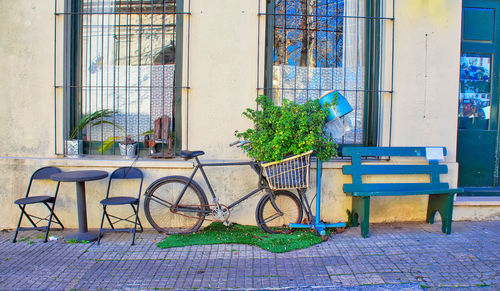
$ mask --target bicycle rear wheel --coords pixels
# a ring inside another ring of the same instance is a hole
[[[144,206],[145,215],[150,224],[159,232],[170,234],[184,234],[196,232],[201,226],[205,218],[206,210],[209,209],[206,197],[203,191],[198,185],[193,182],[189,183],[188,178],[180,176],[170,176],[158,180],[149,186],[145,193]],[[185,186],[188,185],[177,207],[173,207]]]
[[[297,196],[288,191],[274,191],[276,192],[269,193],[262,197],[257,206],[256,213],[257,225],[263,230],[269,233],[281,233],[289,230],[289,223],[301,223],[303,214],[303,209],[302,204]]]

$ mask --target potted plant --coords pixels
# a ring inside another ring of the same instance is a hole
[[[110,149],[114,145],[117,140],[120,140],[119,145],[120,153],[122,157],[127,158],[135,157],[137,154],[137,147],[138,143],[131,134],[126,136],[113,136],[104,141],[100,148],[97,150],[102,153],[103,153]],[[140,134],[136,137],[145,135],[152,134],[153,130],[149,130]]]
[[[317,158],[324,161],[337,156],[336,144],[323,134],[323,127],[328,110],[322,108],[318,100],[310,100],[303,104],[294,103],[285,99],[280,107],[275,105],[271,99],[262,95],[257,98],[258,110],[246,109],[243,115],[253,121],[254,126],[241,133],[237,133],[237,137],[250,142],[242,146],[250,158],[263,162],[264,173],[268,178],[276,176],[278,180],[283,178],[281,173],[275,171],[287,171],[292,173],[292,179],[296,184],[281,185],[281,189],[290,188],[301,188],[294,186],[303,185],[304,180],[308,182],[309,164],[309,153],[314,152]],[[306,163],[307,172],[300,172],[295,169],[299,167],[297,163]],[[276,165],[272,168],[266,165]],[[285,161],[280,163],[276,161]]]
[[[137,142],[129,135],[127,135],[126,138],[119,143],[119,147],[121,156],[127,158],[131,158],[136,156],[137,150]]]
[[[66,140],[66,153],[68,157],[76,157],[80,156],[83,152],[83,137],[85,128],[105,124],[109,124],[113,126],[117,126],[113,122],[105,119],[113,116],[117,112],[110,110],[106,109],[102,109],[91,113],[84,114],[81,118],[77,126],[73,128],[71,132],[68,140]]]

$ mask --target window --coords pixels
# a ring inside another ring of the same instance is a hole
[[[183,12],[176,0],[66,0],[65,25],[68,29],[65,53],[65,97],[68,114],[66,132],[68,136],[84,117],[92,113],[111,112],[104,123],[86,127],[78,134],[79,138],[84,140],[84,154],[119,154],[117,144],[128,137],[141,145],[146,134],[157,141],[156,150],[165,153],[172,153],[176,147],[180,147],[180,109],[181,77],[180,68],[182,45],[182,29]],[[107,150],[103,145],[111,146]],[[145,154],[150,150],[143,149]]]
[[[381,1],[351,0],[270,0],[267,6],[266,68],[265,73],[264,92],[278,103],[284,98],[300,103],[312,99],[318,99],[325,91],[338,90],[348,101],[354,110],[348,114],[352,122],[352,129],[338,142],[342,144],[358,144],[377,145],[378,111],[380,94],[379,63],[380,65],[381,25],[383,20],[390,19],[379,16],[384,8]]]

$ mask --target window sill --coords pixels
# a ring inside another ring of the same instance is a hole
[[[454,204],[456,206],[465,206],[463,207],[472,206],[470,207],[477,206],[500,206],[500,196],[458,196]]]
[[[137,161],[135,159],[125,159],[120,156],[85,156],[78,158],[70,158],[61,156],[59,157],[50,158],[18,157],[2,157],[0,160],[9,163],[8,160],[23,160],[24,162],[32,160],[34,162],[38,164],[39,161],[43,161],[53,166],[62,167],[115,167],[132,166],[143,168],[181,168],[192,169],[194,166],[193,161],[186,161],[181,158],[165,159],[153,159],[146,157],[140,157]]]

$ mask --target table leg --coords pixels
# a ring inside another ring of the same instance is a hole
[[[85,182],[77,182],[76,185],[77,200],[78,216],[79,228],[79,232],[82,233],[88,232],[87,219],[86,203],[85,190]]]
[[[98,239],[99,233],[94,231],[92,232],[88,232],[87,220],[86,199],[85,186],[85,182],[76,182],[77,206],[79,229],[80,230],[76,233],[69,234],[65,237],[67,241],[68,240],[73,239],[80,241],[94,241]]]

